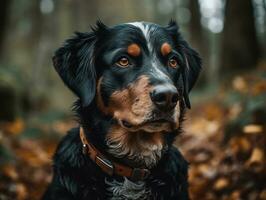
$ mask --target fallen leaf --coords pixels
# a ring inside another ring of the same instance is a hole
[[[214,189],[217,190],[221,190],[225,188],[229,185],[229,180],[226,178],[220,178],[215,182],[214,187]]]
[[[1,125],[4,131],[4,133],[5,133],[13,135],[17,135],[21,133],[22,133],[25,128],[25,125],[23,120],[18,118],[19,119],[14,120],[16,121],[10,122],[5,122],[1,124],[3,125]]]
[[[240,195],[241,195],[240,191],[236,190],[238,191],[235,191],[231,194],[230,199],[231,200],[240,200]]]
[[[17,196],[17,200],[25,200],[27,197],[27,190],[24,184],[20,183],[16,184],[16,190]]]
[[[266,81],[264,80],[261,81],[253,85],[255,86],[252,87],[252,91],[253,95],[258,95],[266,92]]]
[[[264,159],[264,153],[260,148],[257,148],[253,149],[250,159],[248,160],[248,164],[259,163],[263,163]]]
[[[13,180],[17,180],[18,178],[18,174],[14,165],[8,164],[7,164],[1,167],[1,169],[2,173],[6,176],[12,179]]]
[[[266,200],[266,189],[264,189],[260,194],[260,198],[263,200]]]
[[[248,139],[244,137],[234,137],[232,138],[231,138],[229,142],[231,149],[232,150],[234,154],[236,154],[240,152],[247,152],[251,149],[251,145]]]
[[[248,88],[248,86],[244,78],[239,76],[238,76],[234,78],[232,84],[234,89],[238,91],[243,93],[247,92]]]
[[[250,124],[251,125],[247,125],[243,127],[243,132],[247,134],[255,134],[262,133],[263,129],[264,128],[260,125]]]

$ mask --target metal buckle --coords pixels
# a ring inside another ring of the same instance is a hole
[[[105,172],[111,176],[112,174],[113,176],[114,168],[114,167],[111,161],[108,160],[100,157],[98,156],[96,156],[96,158],[95,162],[98,163],[98,164]]]
[[[82,147],[82,152],[85,156],[88,152],[87,145],[85,144],[83,144]]]
[[[147,169],[134,168],[132,172],[132,174],[131,178],[134,180],[143,180],[147,178],[150,174],[150,171]]]

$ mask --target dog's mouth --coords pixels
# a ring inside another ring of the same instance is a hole
[[[157,120],[148,120],[143,122],[143,123],[136,125],[134,125],[129,122],[125,120],[121,120],[121,125],[126,128],[131,128],[137,126],[141,126],[149,124],[159,124],[166,123],[170,123],[172,122],[165,119],[159,119]]]
[[[121,126],[129,131],[135,132],[141,130],[148,132],[149,132],[168,131],[174,129],[174,126],[176,123],[173,117],[167,116],[169,117],[151,118],[147,119],[142,122],[139,124],[133,124],[126,120],[119,120],[119,123]]]

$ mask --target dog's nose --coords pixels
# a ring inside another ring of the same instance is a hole
[[[156,86],[152,92],[150,94],[151,99],[156,106],[160,109],[164,110],[168,110],[173,109],[176,105],[179,98],[178,92],[176,88],[173,86],[168,85],[164,86],[162,85],[158,85],[160,86]]]

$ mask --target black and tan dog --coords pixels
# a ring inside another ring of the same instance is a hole
[[[57,50],[53,59],[55,68],[64,82],[79,98],[74,109],[79,117],[80,127],[71,130],[61,142],[54,156],[54,172],[53,179],[44,196],[45,200],[75,199],[79,200],[98,199],[147,199],[184,200],[189,199],[187,177],[188,164],[176,148],[172,144],[175,138],[181,131],[181,126],[186,107],[190,108],[188,93],[194,85],[200,71],[201,63],[199,56],[181,37],[175,22],[171,21],[166,28],[152,23],[141,22],[127,23],[108,28],[99,21],[91,33],[80,33],[65,42],[64,46]]]

